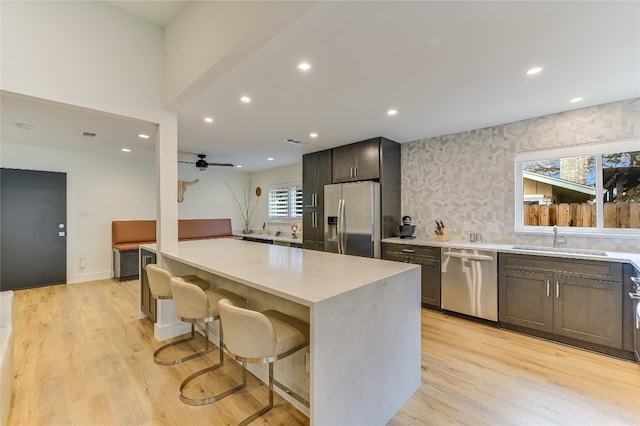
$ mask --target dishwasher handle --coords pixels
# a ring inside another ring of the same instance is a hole
[[[450,252],[445,252],[444,255],[449,257],[465,259],[469,260],[486,261],[495,261],[494,257],[485,255],[471,254],[460,253]]]

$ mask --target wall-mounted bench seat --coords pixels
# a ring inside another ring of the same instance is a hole
[[[139,245],[156,242],[156,220],[131,220],[129,221],[112,221],[113,272],[114,278],[123,281],[138,278],[139,264]],[[184,219],[178,220],[178,241],[232,237],[231,220],[227,218],[217,219]]]

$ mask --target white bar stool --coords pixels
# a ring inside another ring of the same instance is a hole
[[[215,320],[219,320],[218,300],[223,299],[229,299],[239,306],[245,307],[247,303],[246,299],[222,288],[207,290],[203,290],[196,285],[187,282],[179,277],[175,277],[170,280],[171,288],[178,318],[187,322],[201,322],[205,324],[205,330],[208,329],[207,324]],[[224,365],[223,338],[221,322],[219,325],[219,363],[193,373],[180,384],[179,394],[181,401],[187,404],[198,406],[213,403],[240,388],[231,389],[222,393],[201,398],[189,398],[184,393],[184,389],[191,381],[200,376],[223,366]],[[208,342],[208,333],[204,332],[206,336]]]
[[[149,282],[150,291],[154,299],[173,299],[170,283],[172,276],[168,271],[155,264],[147,264],[146,269]],[[156,364],[165,365],[175,365],[206,354],[210,352],[208,336],[208,331],[205,326],[205,349],[188,356],[181,358],[167,360],[159,358],[159,354],[166,349],[195,339],[195,322],[190,321],[191,325],[190,335],[185,338],[163,345],[154,352],[153,359]],[[204,290],[209,289],[209,282],[194,275],[187,275],[179,277],[185,281],[193,284]]]
[[[274,362],[290,355],[309,345],[309,324],[296,318],[274,310],[269,310],[262,313],[233,305],[229,300],[223,299],[219,301],[220,319],[226,334],[224,344],[230,355],[242,363],[242,387],[246,386],[246,363],[269,363],[269,400],[268,404],[242,421],[241,426],[248,424],[270,410],[273,406],[273,388],[274,384],[308,407],[309,402],[278,381],[273,378],[273,368]]]

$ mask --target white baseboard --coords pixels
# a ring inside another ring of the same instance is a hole
[[[157,340],[162,341],[185,334],[190,332],[191,326],[189,323],[184,322],[180,321],[175,323],[162,325],[154,324],[154,336]]]
[[[110,279],[113,275],[111,271],[104,271],[102,272],[88,273],[72,275],[67,278],[67,284],[79,283],[99,280]]]

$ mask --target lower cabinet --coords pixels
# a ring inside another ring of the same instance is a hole
[[[118,279],[120,281],[124,281],[136,279],[138,278],[138,249],[121,251],[113,249],[114,278]]]
[[[142,249],[140,249],[140,281],[141,289],[140,293],[141,297],[140,304],[140,308],[143,313],[155,323],[156,321],[156,300],[152,297],[149,286],[149,282],[146,270],[146,265],[156,263],[156,254],[152,252]]]
[[[548,271],[536,271],[540,266],[540,257],[536,258],[534,263],[528,266],[525,257],[521,255],[501,254],[499,280],[499,320],[501,324],[511,324],[529,329],[623,350],[623,300],[622,281],[615,265],[621,268],[621,264],[605,265],[598,272],[598,278],[609,278],[610,280],[596,279],[588,276],[596,269],[582,268],[583,260],[574,262],[564,259],[560,261],[548,259],[544,264]],[[514,255],[519,257],[517,266],[508,266]],[[603,273],[608,267],[609,273]]]
[[[441,304],[440,251],[440,247],[419,246],[390,243],[382,243],[382,259],[422,265],[421,266],[421,286],[422,290],[421,299],[421,303],[425,306],[440,309]]]

